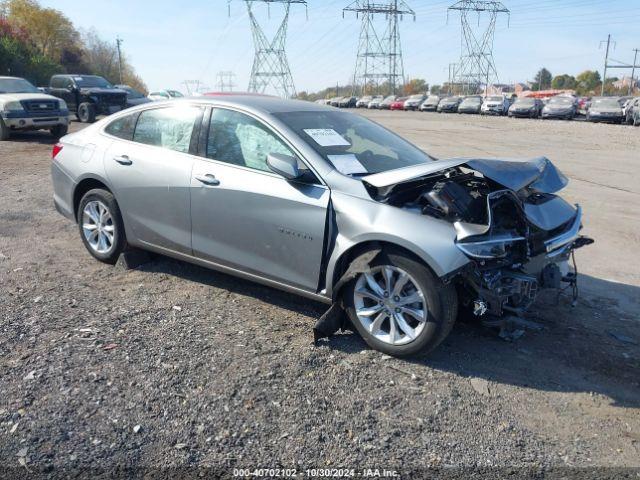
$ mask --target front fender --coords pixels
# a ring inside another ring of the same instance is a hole
[[[470,260],[455,246],[456,234],[455,228],[450,223],[377,202],[337,192],[333,192],[332,201],[335,214],[336,235],[333,249],[329,258],[326,275],[326,294],[332,296],[336,270],[342,257],[353,248],[368,242],[379,242],[397,245],[413,253],[427,264],[438,277],[442,277],[468,264]]]

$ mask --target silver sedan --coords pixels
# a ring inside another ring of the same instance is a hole
[[[311,103],[248,95],[180,100],[149,104],[123,111],[62,139],[53,150],[52,173],[55,205],[60,213],[77,223],[86,249],[99,261],[113,263],[128,249],[144,249],[256,281],[345,309],[349,321],[371,347],[393,355],[407,355],[432,350],[447,336],[461,309],[482,316],[522,315],[542,288],[562,289],[575,284],[576,274],[567,264],[573,250],[592,241],[580,235],[582,212],[555,195],[568,181],[545,157],[526,161],[455,159],[437,160],[386,129],[358,115]]]

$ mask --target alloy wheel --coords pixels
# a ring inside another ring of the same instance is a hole
[[[83,209],[82,224],[82,230],[85,238],[91,249],[100,254],[107,254],[114,248],[115,227],[112,214],[102,201],[94,200],[87,203]]]
[[[401,269],[393,266],[386,265],[377,267],[359,275],[354,288],[354,304],[356,316],[365,329],[374,337],[380,341],[395,346],[408,344],[416,339],[424,329],[427,320],[428,312],[425,296],[418,284],[408,273]]]

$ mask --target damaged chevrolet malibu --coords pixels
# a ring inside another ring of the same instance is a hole
[[[346,312],[345,318],[372,348],[397,356],[432,351],[449,333],[461,310],[484,316],[523,315],[541,290],[575,286],[577,272],[569,263],[574,250],[593,241],[581,235],[582,210],[556,195],[568,182],[546,157],[526,161],[460,158],[437,160],[383,127],[361,116],[311,103],[267,97],[240,95],[149,104],[126,110],[61,139],[53,150],[52,177],[57,211],[78,224],[80,238],[91,255],[101,261],[114,264],[122,253],[132,249],[151,251],[255,281],[327,303],[331,311]]]

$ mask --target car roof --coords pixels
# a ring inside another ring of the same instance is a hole
[[[0,76],[0,79],[25,79],[22,77],[5,76],[4,76]]]
[[[199,97],[185,97],[171,101],[171,105],[181,102],[192,102],[196,101],[201,104],[224,105],[255,110],[268,114],[307,111],[336,111],[334,108],[307,101],[283,99],[278,97],[247,95],[227,95],[229,96]]]

